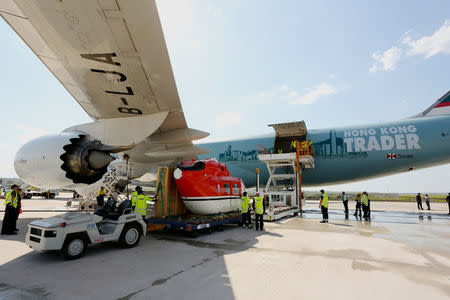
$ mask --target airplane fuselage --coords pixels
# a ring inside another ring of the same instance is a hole
[[[450,163],[450,115],[431,117],[406,119],[394,122],[329,129],[308,130],[307,138],[311,139],[315,154],[315,168],[303,170],[302,182],[303,186],[312,186],[341,183],[367,179],[384,176],[443,164]],[[256,168],[260,168],[260,184],[266,184],[268,177],[268,172],[264,163],[258,160],[257,153],[258,144],[270,150],[274,145],[274,135],[206,144],[201,145],[206,148],[212,152],[199,158],[214,157],[219,161],[226,164],[232,175],[243,179],[246,186],[256,186]]]

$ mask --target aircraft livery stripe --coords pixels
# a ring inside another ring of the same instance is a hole
[[[442,107],[450,106],[450,95],[447,96],[447,97],[442,100],[439,104],[435,106],[435,108]]]

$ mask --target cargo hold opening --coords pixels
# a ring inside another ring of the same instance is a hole
[[[307,130],[306,125],[304,121],[297,122],[293,122],[276,124],[271,124],[267,126],[273,127],[276,133],[274,143],[274,149],[273,153],[284,153],[295,152],[295,148],[291,146],[292,142],[296,140],[300,142],[306,141],[307,135]]]

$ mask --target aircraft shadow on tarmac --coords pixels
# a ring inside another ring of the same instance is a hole
[[[106,243],[89,247],[87,254],[80,259],[66,262],[58,251],[48,252],[33,251],[20,256],[0,266],[0,283],[9,293],[20,285],[20,289],[37,297],[52,298],[64,298],[71,295],[77,298],[117,299],[144,298],[173,299],[210,299],[214,298],[227,299],[235,299],[224,256],[253,248],[262,234],[283,238],[279,234],[227,226],[224,231],[211,234],[203,234],[196,238],[190,238],[174,233],[158,233],[150,234],[143,238],[137,247],[130,249],[123,249],[114,243]],[[0,246],[5,240],[24,243],[27,225],[35,218],[19,219],[20,234],[12,236],[0,236]],[[6,251],[24,251],[24,245],[17,244]]]

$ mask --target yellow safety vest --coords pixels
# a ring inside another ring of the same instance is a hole
[[[147,200],[145,195],[141,194],[137,196],[137,204],[135,208],[135,212],[139,213],[145,216],[147,211]]]
[[[132,206],[136,206],[137,204],[137,198],[138,194],[136,190],[135,192],[131,193],[131,196]]]
[[[105,192],[100,190],[97,192],[97,196],[104,195],[105,193]]]
[[[254,198],[255,204],[255,213],[258,214],[263,214],[264,212],[263,201],[261,197],[256,197]]]
[[[241,200],[241,213],[247,213],[248,211],[250,200],[250,198],[248,197],[242,197]]]
[[[368,206],[368,199],[367,195],[362,195],[362,199],[361,197],[362,201],[362,203],[367,206]]]
[[[323,198],[322,200],[322,204],[320,204],[326,208],[328,208],[328,195],[326,194],[322,194]]]
[[[16,191],[15,194],[16,194],[14,199],[11,199],[11,193],[14,191],[11,191],[7,193],[5,199],[6,197],[5,202],[5,208],[10,202],[11,204],[11,200],[12,200],[12,204],[14,208],[17,208],[18,202],[18,194]]]
[[[149,197],[151,196],[146,196],[146,201],[153,202],[154,202],[153,198]]]
[[[296,146],[296,141],[292,141],[291,144],[291,148],[294,148],[295,150]]]

